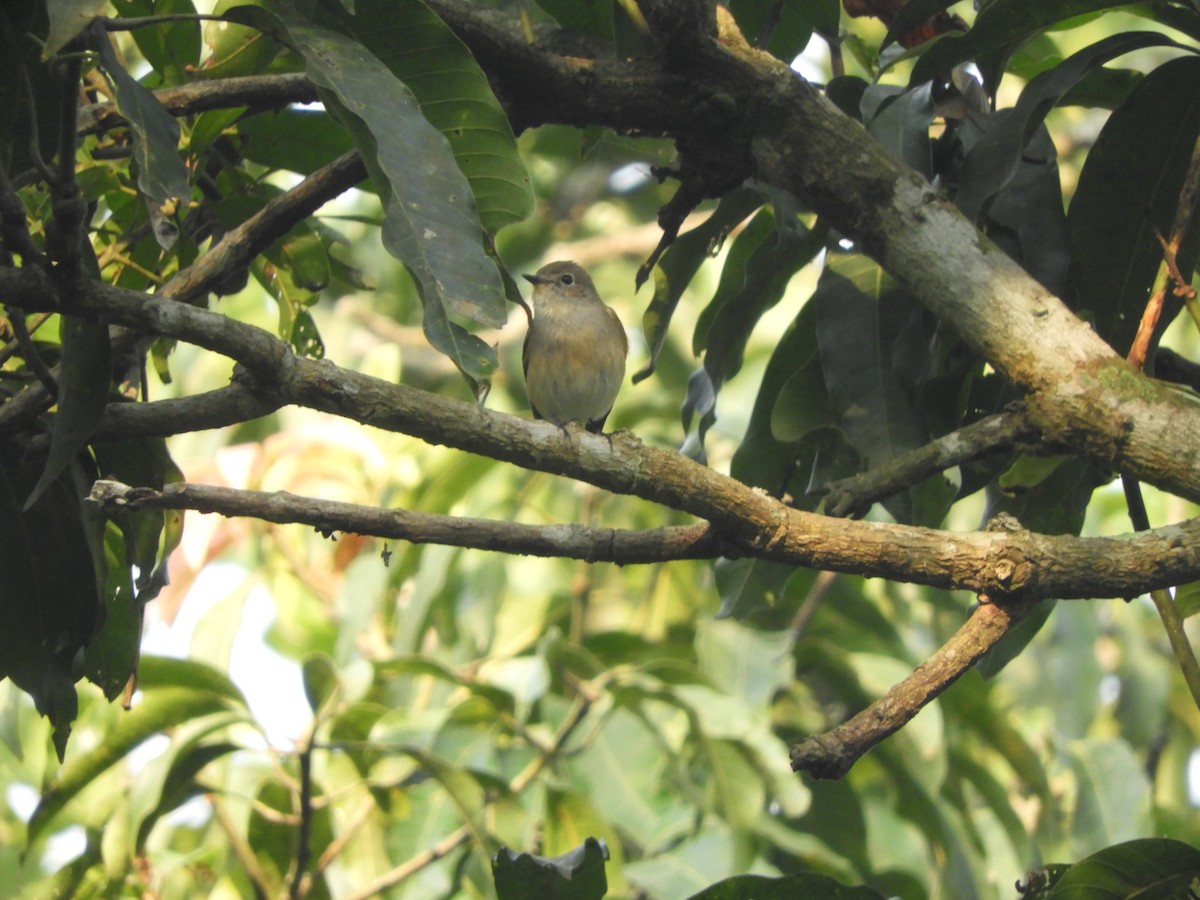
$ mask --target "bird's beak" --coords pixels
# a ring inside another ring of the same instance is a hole
[[[526,280],[535,285],[547,283],[550,279],[534,274],[523,274],[522,277]]]

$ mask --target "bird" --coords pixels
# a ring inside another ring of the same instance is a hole
[[[522,361],[528,397],[534,417],[564,427],[571,421],[580,422],[591,433],[601,433],[624,376],[629,342],[618,315],[602,301],[586,271],[573,261],[555,261],[544,266],[535,273],[522,276],[534,285],[532,297],[534,312],[524,343]]]

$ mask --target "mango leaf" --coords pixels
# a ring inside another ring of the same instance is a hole
[[[610,41],[614,36],[613,0],[538,0],[537,4],[554,18],[562,28],[569,32],[598,37]]]
[[[24,461],[24,448],[9,441],[0,442],[0,600],[0,678],[7,677],[34,699],[39,713],[51,720],[57,753],[62,758],[78,705],[74,684],[79,677],[77,653],[92,636],[100,619],[102,606],[92,561],[92,550],[82,523],[79,495],[68,472],[54,479],[35,502],[22,508],[21,500],[31,487],[37,470]]]
[[[929,130],[934,114],[931,85],[927,83],[901,91],[891,85],[874,85],[866,89],[862,98],[862,117],[869,133],[897,158],[902,160],[926,178],[932,178],[932,162]]]
[[[908,0],[899,9],[889,25],[887,34],[881,44],[881,49],[885,48],[938,14],[955,4],[959,0]]]
[[[189,200],[191,193],[187,170],[179,153],[180,130],[178,124],[152,93],[130,76],[120,64],[108,35],[103,29],[91,29],[89,43],[99,56],[101,67],[112,85],[117,106],[129,122],[133,133],[133,153],[138,169],[138,188],[145,201],[156,240],[164,250],[170,250],[178,236],[178,229],[172,220],[182,205]]]
[[[519,154],[509,120],[474,57],[451,30],[419,0],[356,0],[349,23],[355,36],[411,90],[427,119],[446,136],[458,165],[470,184],[482,226],[489,234],[528,217],[534,208],[531,181]]]
[[[83,31],[92,20],[103,13],[107,0],[46,0],[46,6],[50,20],[50,29],[43,52],[43,59],[47,59],[57,52],[71,40]]]
[[[755,45],[788,63],[804,50],[815,30],[831,35],[837,35],[840,9],[839,0],[789,0],[776,4],[766,4],[752,0],[734,0],[728,5],[744,35]]]
[[[44,794],[28,825],[28,839],[31,844],[71,799],[88,786],[135,747],[159,732],[211,713],[228,712],[232,708],[230,697],[196,687],[181,687],[145,688],[142,699],[129,713],[122,715],[108,732],[104,741],[88,753],[74,758],[63,767]]]
[[[608,888],[604,865],[609,857],[608,848],[602,839],[588,837],[579,847],[558,857],[547,858],[503,847],[493,856],[492,869],[499,900],[600,900],[607,892]]]
[[[764,202],[762,194],[750,188],[740,188],[725,195],[708,219],[676,239],[655,268],[655,293],[643,316],[643,328],[650,350],[650,357],[645,367],[631,377],[635,385],[651,375],[667,335],[669,323],[685,289],[705,260],[712,258],[731,230]]]
[[[920,381],[922,373],[908,366],[901,339],[920,339],[909,326],[912,315],[918,311],[912,299],[893,286],[875,264],[858,255],[830,255],[813,299],[817,307],[817,331],[821,364],[831,408],[839,426],[868,469],[884,466],[900,455],[923,445],[930,437],[907,392]],[[954,493],[939,475],[884,502],[887,509],[901,522],[940,520]]]
[[[469,185],[457,166],[445,137],[424,117],[412,93],[382,63],[352,39],[326,28],[282,20],[256,8],[240,7],[228,13],[231,19],[272,31],[304,59],[308,77],[319,87],[328,108],[352,134],[384,202],[383,243],[388,252],[405,264],[416,281],[424,303],[426,334],[432,345],[450,357],[478,391],[497,366],[496,351],[450,318],[451,312],[487,326],[502,326],[508,314],[501,276],[483,249],[484,234],[475,210]]]
[[[1067,216],[1073,263],[1069,275],[1071,293],[1077,305],[1089,311],[1099,334],[1119,353],[1126,353],[1136,333],[1141,314],[1162,259],[1162,250],[1153,232],[1169,235],[1186,171],[1200,131],[1200,95],[1194,89],[1200,78],[1200,59],[1189,57],[1166,62],[1139,81],[1126,102],[1109,117],[1084,165]],[[1177,255],[1181,270],[1190,273],[1200,253],[1200,220],[1194,219]],[[1179,308],[1177,303],[1165,309],[1160,326],[1164,327]]]
[[[1200,877],[1200,850],[1182,842],[1167,838],[1147,838],[1128,841],[1108,847],[1069,867],[1057,880],[1044,900],[1124,900],[1131,897],[1163,898],[1188,897],[1191,884]]]
[[[1014,51],[1031,38],[1059,22],[1081,15],[1128,4],[1122,0],[1059,0],[1053,3],[1031,3],[1027,0],[993,0],[977,16],[970,30],[964,34],[945,35],[928,47],[915,64],[910,79],[910,85],[944,78],[957,65],[972,60],[979,64],[985,87],[994,94],[1008,57]]]
[[[694,374],[683,410],[684,423],[689,423],[693,414],[699,413],[698,440],[702,446],[706,430],[714,420],[715,397],[725,382],[740,370],[746,343],[754,327],[765,312],[779,302],[792,276],[815,257],[824,245],[827,228],[821,224],[809,231],[781,202],[782,209],[764,208],[738,237],[727,258],[716,293],[699,318],[693,338],[693,352],[704,350],[703,376]]]
[[[107,325],[74,316],[63,316],[62,331],[63,358],[60,372],[58,404],[45,467],[40,478],[25,502],[25,509],[31,508],[45,489],[59,477],[91,436],[107,405],[111,375],[111,353]]]
[[[792,900],[796,898],[819,897],[823,900],[884,900],[885,895],[865,886],[847,886],[826,875],[815,873],[802,873],[779,877],[770,877],[758,875],[740,875],[717,882],[704,890],[692,895],[688,900]]]
[[[1174,43],[1163,35],[1146,32],[1132,32],[1110,36],[1073,55],[1057,66],[1038,75],[1024,88],[1016,105],[1008,115],[996,118],[986,134],[970,149],[964,161],[956,203],[969,219],[977,221],[987,202],[1016,175],[1026,145],[1047,114],[1067,91],[1091,71],[1118,56],[1141,48]]]

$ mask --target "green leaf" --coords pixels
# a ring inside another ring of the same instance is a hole
[[[931,84],[926,83],[903,90],[890,85],[874,85],[867,88],[862,99],[862,116],[868,132],[894,156],[902,160],[926,178],[932,178],[932,162],[929,130],[934,114]]]
[[[1200,132],[1200,93],[1193,89],[1200,79],[1200,59],[1190,57],[1166,62],[1135,85],[1127,101],[1109,117],[1084,165],[1067,215],[1073,262],[1069,275],[1071,292],[1076,305],[1088,310],[1099,334],[1120,354],[1128,352],[1163,255],[1154,232],[1170,234],[1183,180]],[[1177,256],[1182,271],[1190,273],[1200,255],[1200,219],[1194,218]],[[1179,308],[1178,301],[1169,300],[1159,325],[1164,329]]]
[[[231,707],[229,697],[197,687],[164,687],[155,689],[145,688],[142,699],[130,712],[121,716],[114,727],[108,731],[103,742],[94,749],[67,762],[44,794],[28,825],[28,839],[31,844],[72,798],[91,784],[135,747],[155,734],[207,714],[229,711]]]
[[[452,313],[487,326],[503,326],[508,313],[500,274],[483,249],[484,238],[467,181],[458,168],[446,138],[425,118],[411,92],[378,60],[352,39],[318,26],[283,21],[255,8],[239,7],[229,17],[274,31],[305,60],[307,76],[322,90],[328,108],[352,134],[385,204],[383,243],[388,252],[405,264],[419,286],[424,304],[426,336],[435,347],[450,357],[474,385],[486,384],[497,364],[495,350],[450,318]]]
[[[1180,841],[1166,838],[1143,838],[1108,847],[1069,867],[1046,896],[1044,900],[1126,900],[1134,897],[1155,898],[1187,898],[1193,882],[1200,877],[1200,850]]]
[[[1109,36],[1075,54],[1054,68],[1040,74],[1026,86],[1011,113],[995,120],[982,138],[972,146],[964,161],[956,203],[969,219],[977,221],[987,202],[1016,175],[1026,145],[1040,123],[1066,92],[1090,72],[1117,56],[1150,46],[1174,45],[1166,36],[1147,32],[1133,32]]]
[[[865,886],[852,887],[845,885],[826,875],[814,873],[801,873],[775,878],[757,875],[741,875],[723,880],[691,896],[688,900],[796,900],[800,898],[820,898],[824,900],[884,900],[885,895]]]
[[[78,705],[74,683],[79,677],[79,650],[92,638],[102,614],[102,601],[98,591],[90,544],[84,531],[79,495],[69,472],[52,481],[34,504],[20,504],[33,482],[36,470],[24,460],[25,448],[7,440],[0,443],[0,580],[0,678],[7,677],[34,699],[39,713],[51,720],[57,752],[62,758]]]
[[[610,42],[614,36],[613,0],[537,0],[537,5],[554,17],[562,28],[569,32],[598,37]]]
[[[529,176],[518,152],[509,120],[475,59],[456,35],[421,0],[355,0],[353,16],[348,20],[356,37],[398,77],[416,98],[426,118],[447,138],[457,163],[471,187],[482,226],[489,234],[531,215],[534,200]]]
[[[921,373],[905,370],[901,340],[909,330],[911,316],[921,314],[911,299],[889,282],[880,269],[864,257],[831,254],[811,302],[817,304],[817,331],[822,369],[831,407],[840,427],[869,470],[886,465],[902,454],[926,444],[929,435],[906,392],[906,385],[918,383]],[[884,502],[888,509],[899,521],[941,519],[936,507],[947,505],[951,498],[940,476],[925,483],[934,494],[924,499],[919,489],[911,489]]]
[[[189,80],[199,64],[201,47],[201,23],[197,21],[171,21],[132,30],[132,38],[162,84],[173,84]],[[197,12],[191,0],[112,0],[121,18],[178,15],[193,15]]]
[[[605,842],[589,836],[580,846],[558,857],[548,858],[511,850],[504,846],[493,856],[492,867],[498,900],[598,900],[606,895],[608,887],[604,864],[610,856]]]
[[[1053,3],[1039,3],[1026,0],[994,0],[982,9],[967,33],[946,35],[934,42],[923,52],[913,69],[909,84],[917,84],[945,77],[955,66],[974,59],[980,66],[985,86],[994,93],[1006,61],[1012,52],[1034,36],[1059,22],[1089,13],[1125,5],[1124,0],[1059,0]]]
[[[133,155],[138,167],[138,187],[146,204],[156,240],[164,250],[170,250],[178,236],[178,229],[172,221],[181,206],[189,201],[191,193],[187,170],[179,153],[180,130],[178,124],[152,93],[130,76],[120,64],[108,35],[103,29],[93,29],[90,35],[91,48],[99,54],[101,66],[112,85],[117,106],[129,122],[133,133]]]
[[[246,158],[273,169],[283,169],[307,176],[355,146],[345,127],[330,116],[319,111],[288,108],[251,117],[239,125],[238,134],[246,142],[244,151]]]
[[[881,45],[881,49],[885,48],[954,4],[959,0],[909,0],[899,8],[888,27],[888,31]]]
[[[107,0],[46,0],[46,6],[50,19],[50,29],[43,52],[43,59],[47,59],[58,51],[87,27],[94,18],[102,14]]]
[[[1130,839],[1152,830],[1150,814],[1151,788],[1143,765],[1128,743],[1120,739],[1106,740],[1087,739],[1073,742],[1069,748],[1070,762],[1078,783],[1072,832],[1077,845],[1088,849]]]
[[[663,255],[655,270],[655,293],[643,317],[643,328],[650,350],[649,359],[645,367],[631,377],[635,385],[653,373],[656,361],[666,339],[670,322],[684,291],[702,264],[717,252],[730,232],[763,202],[762,194],[750,188],[740,188],[725,195],[716,209],[704,222],[679,237]]]
[[[44,490],[60,476],[90,437],[107,407],[111,378],[111,352],[107,324],[100,322],[90,322],[78,316],[64,316],[61,329],[63,358],[59,378],[59,394],[49,453],[42,475],[25,502],[25,509],[32,507]]]

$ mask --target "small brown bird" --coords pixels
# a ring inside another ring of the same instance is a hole
[[[589,432],[600,433],[623,379],[628,348],[627,337],[617,314],[602,301],[586,271],[574,262],[557,261],[542,267],[536,274],[523,276],[533,284],[534,315],[524,343],[523,364],[528,396],[534,416],[562,426],[571,421],[581,422]]]

